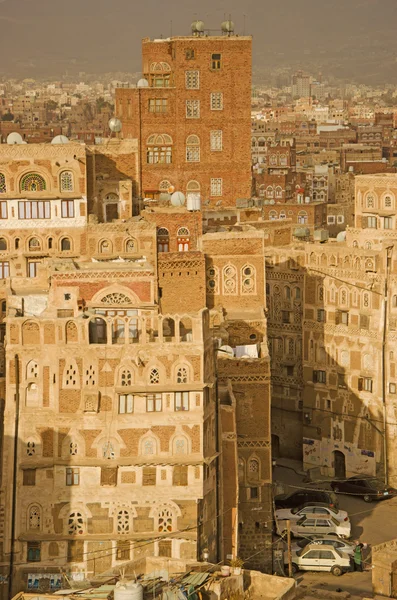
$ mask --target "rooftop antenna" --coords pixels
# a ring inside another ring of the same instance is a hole
[[[173,22],[174,21],[170,20],[170,37],[172,37],[173,33]]]
[[[245,37],[246,27],[246,14],[243,14],[243,34]]]

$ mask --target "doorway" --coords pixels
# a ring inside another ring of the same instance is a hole
[[[271,434],[272,455],[272,459],[276,459],[280,457],[280,440],[279,436],[275,434]]]
[[[346,462],[344,453],[340,451],[335,451],[333,452],[334,458],[334,476],[339,479],[345,479],[346,477]]]
[[[119,218],[118,213],[118,204],[116,203],[107,203],[106,206],[106,222],[111,222]]]

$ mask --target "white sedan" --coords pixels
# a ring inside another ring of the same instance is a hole
[[[290,509],[277,509],[275,513],[277,519],[284,520],[298,521],[303,516],[310,514],[314,514],[323,516],[327,518],[329,517],[333,517],[340,522],[345,522],[349,521],[348,513],[342,510],[338,510],[334,508],[325,506],[308,505],[303,507],[298,507]]]
[[[325,535],[334,534],[344,539],[349,539],[351,534],[351,526],[350,521],[344,521],[340,522],[333,517],[326,517],[321,515],[309,514],[301,517],[300,521],[292,521],[290,527],[292,535],[296,537],[306,537],[312,535]],[[277,520],[277,532],[284,537],[287,532],[287,524],[286,520]]]
[[[296,552],[292,552],[292,569],[295,574],[298,570],[313,571],[330,571],[334,576],[339,576],[344,573],[352,570],[352,562],[351,557],[345,553],[340,551],[329,545],[320,546],[318,545],[309,545],[304,548]],[[284,554],[284,562],[287,563],[288,559],[288,555]]]

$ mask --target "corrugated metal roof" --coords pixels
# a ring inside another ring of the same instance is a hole
[[[189,585],[193,585],[194,587],[198,587],[204,583],[210,576],[210,574],[205,572],[206,573],[201,573],[197,572],[195,573],[191,573],[182,578],[181,583]]]

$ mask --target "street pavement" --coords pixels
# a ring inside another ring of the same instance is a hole
[[[352,526],[352,540],[358,540],[371,546],[397,538],[397,498],[371,503],[366,503],[359,497],[338,494],[340,508],[348,512]],[[298,573],[297,578],[300,585],[335,591],[340,589],[358,597],[372,596],[371,571],[370,556],[368,556],[366,565],[367,571],[363,573],[347,573],[338,578],[329,573]],[[322,489],[330,489],[328,481],[322,481],[315,483],[305,483],[303,474],[286,467],[276,466],[273,473],[273,481],[283,484],[286,494],[299,488],[306,487]]]

